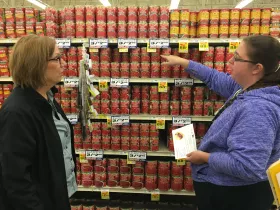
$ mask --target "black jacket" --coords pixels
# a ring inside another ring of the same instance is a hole
[[[0,113],[0,210],[70,210],[70,206],[68,196],[63,151],[59,135],[55,126],[52,114],[52,109],[46,99],[44,98],[32,88],[24,88],[16,87],[8,98],[4,103]],[[61,108],[56,102],[54,102],[57,109],[70,124]],[[72,136],[73,160],[75,160],[75,155],[73,139],[73,130],[71,125],[70,125]],[[54,87],[52,91],[58,91]]]

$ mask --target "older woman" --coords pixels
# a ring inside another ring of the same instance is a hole
[[[14,47],[12,56],[9,64],[11,69],[15,88],[0,110],[0,209],[2,210],[70,210],[69,198],[77,189],[74,168],[75,170],[75,154],[73,146],[73,130],[62,109],[54,99],[53,95],[57,91],[54,87],[62,78],[62,67],[63,61],[58,48],[54,39],[32,35],[21,38]]]
[[[199,210],[243,210],[247,209],[262,210],[269,210],[273,201],[273,197],[266,173],[267,168],[280,157],[280,68],[279,64],[280,56],[280,43],[275,39],[269,36],[252,36],[244,39],[229,62],[232,70],[232,75],[230,76],[207,67],[201,64],[174,56],[163,56],[169,65],[181,65],[186,68],[186,71],[203,81],[208,87],[228,99],[225,104],[216,115],[212,125],[202,141],[198,151],[188,154],[186,158],[192,163],[194,186],[198,201]]]

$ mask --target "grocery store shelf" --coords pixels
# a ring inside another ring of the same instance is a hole
[[[12,77],[0,77],[0,82],[12,82]]]
[[[17,42],[19,40],[17,38],[11,39],[5,39],[1,38],[0,40],[0,44],[13,44]]]
[[[159,149],[159,151],[147,151],[147,156],[154,157],[175,157],[174,152],[169,151],[167,147],[161,143]],[[119,151],[107,150],[103,150],[103,154],[106,155],[120,155],[127,156],[129,151],[117,150]],[[85,154],[86,149],[76,149],[76,154]]]
[[[125,193],[144,194],[158,193],[164,195],[180,195],[191,196],[195,196],[195,194],[194,192],[190,192],[185,190],[179,191],[167,190],[169,191],[161,191],[157,190],[149,191],[145,189],[135,189],[131,187],[130,188],[112,187],[102,187],[104,188],[88,187],[78,186],[78,191],[95,192],[99,192],[107,190],[109,190],[109,192]]]
[[[171,115],[156,115],[144,114],[140,114],[138,115],[130,115],[130,120],[155,120],[164,118],[167,121],[171,121],[173,116]],[[183,117],[187,117],[191,118],[192,121],[195,121],[208,122],[212,121],[213,117],[214,116],[180,116]],[[90,119],[106,119],[113,115],[108,115],[100,114],[96,116],[95,117],[90,115]]]

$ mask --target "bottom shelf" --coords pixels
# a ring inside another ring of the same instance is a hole
[[[88,187],[78,186],[78,191],[95,192],[99,192],[109,190],[109,192],[124,193],[130,193],[141,194],[145,194],[158,193],[164,195],[180,195],[191,196],[195,196],[195,193],[193,192],[188,191],[184,190],[180,191],[172,191],[174,190],[163,191],[157,190],[149,191],[146,189],[142,189],[138,190],[131,187],[130,188],[112,187],[102,187],[104,188]]]

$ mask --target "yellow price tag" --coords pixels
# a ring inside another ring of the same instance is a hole
[[[202,41],[204,42],[199,42],[199,51],[209,51],[209,45],[208,41]]]
[[[183,42],[179,41],[179,53],[188,53],[188,42]]]
[[[151,195],[151,201],[160,201],[160,196],[159,192],[152,192]]]
[[[168,89],[168,85],[167,81],[160,81],[162,82],[158,82],[158,92],[165,92],[166,93]]]
[[[99,91],[107,91],[108,89],[108,82],[106,81],[99,81]]]
[[[87,162],[85,153],[80,153],[79,156],[80,163],[88,163],[88,160]]]
[[[89,48],[89,52],[99,52],[99,49],[97,48]]]
[[[178,166],[182,165],[186,165],[186,163],[185,159],[177,159],[177,164]]]
[[[238,47],[240,43],[238,42],[230,42],[229,45],[229,52],[232,52],[230,53],[235,52]]]
[[[158,50],[155,48],[150,48],[150,43],[148,40],[147,45],[147,52],[153,53],[151,52],[155,52]]]
[[[124,52],[122,53],[127,52],[128,52],[128,48],[119,48],[119,52]]]
[[[101,199],[109,200],[110,199],[110,195],[109,190],[101,190]]]
[[[111,118],[110,116],[107,116],[107,127],[110,128],[111,128],[112,125]]]
[[[156,122],[156,129],[165,129],[165,119],[160,118],[162,119],[157,119]]]
[[[129,165],[133,164],[136,164],[136,161],[129,160],[129,156],[127,154],[127,164],[131,164]]]

